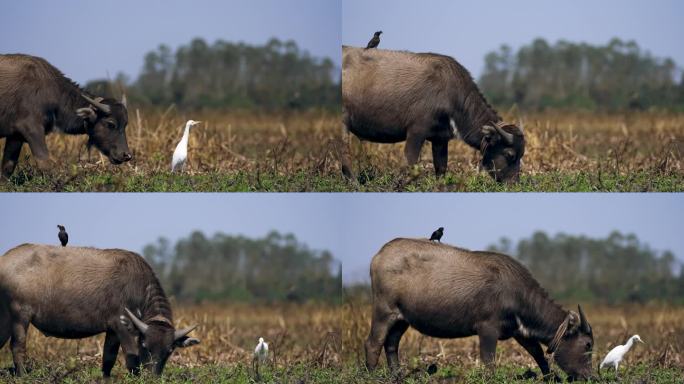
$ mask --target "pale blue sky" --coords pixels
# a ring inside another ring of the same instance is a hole
[[[425,52],[430,51],[453,56],[471,71],[476,78],[483,68],[485,54],[505,43],[515,48],[528,44],[538,36],[552,42],[562,39],[587,42],[594,44],[606,44],[613,36],[626,40],[632,39],[656,56],[672,57],[680,67],[684,64],[684,45],[681,40],[684,35],[684,2],[675,0],[586,0],[564,1],[534,0],[480,0],[476,1],[454,0],[376,0],[372,1],[354,0],[342,0],[342,42],[348,45],[365,46],[376,30],[383,30],[380,48]]]
[[[672,250],[680,260],[684,260],[684,242],[681,215],[684,210],[684,194],[494,194],[432,193],[428,194],[366,193],[275,193],[173,194],[167,193],[130,194],[124,193],[54,194],[0,194],[0,202],[3,207],[3,222],[0,240],[0,255],[16,245],[26,242],[58,244],[56,224],[65,224],[70,235],[70,244],[103,247],[118,247],[140,252],[144,246],[162,236],[174,241],[198,229],[209,235],[219,232],[252,237],[262,237],[272,230],[295,234],[298,239],[314,249],[331,251],[342,264],[345,282],[367,279],[369,261],[384,243],[396,237],[424,237],[440,226],[445,227],[444,242],[472,249],[483,249],[504,236],[514,240],[529,237],[535,230],[543,230],[550,234],[563,233],[603,238],[614,230],[636,234],[640,240],[657,250]]]
[[[188,236],[193,230],[199,230],[210,236],[219,231],[231,235],[242,235],[254,238],[264,236],[274,229],[282,233],[292,233],[311,248],[319,250],[339,250],[338,224],[326,214],[331,205],[326,195],[313,194],[243,193],[87,193],[28,193],[16,194],[2,193],[0,197],[0,203],[3,207],[3,222],[0,240],[0,255],[15,246],[25,242],[58,244],[56,224],[64,224],[69,235],[69,245],[121,248],[141,253],[144,246],[156,241],[161,235],[173,241]]]
[[[604,237],[614,230],[636,234],[640,241],[648,243],[655,250],[671,250],[680,260],[684,260],[684,238],[682,234],[682,213],[684,209],[684,194],[620,194],[614,193],[592,194],[531,193],[503,194],[434,193],[427,194],[345,194],[337,199],[336,205],[347,207],[348,214],[342,215],[345,240],[341,251],[343,263],[343,278],[345,282],[367,280],[369,263],[373,255],[387,242],[397,237],[428,237],[438,226],[446,227],[442,241],[455,245],[475,250],[484,249],[504,236],[515,241],[528,237],[537,230],[542,230],[551,235],[561,232],[569,234],[596,237]]]
[[[25,53],[44,57],[74,80],[82,83],[97,78],[114,77],[116,73],[123,72],[135,78],[142,67],[144,54],[164,43],[174,48],[199,36],[211,44],[218,39],[237,42],[242,41],[252,44],[264,44],[272,37],[295,40],[300,48],[317,57],[329,57],[340,65],[341,0],[143,0],[92,1],[84,0],[54,1],[48,0],[23,0],[19,1],[3,1],[0,6],[0,53]]]

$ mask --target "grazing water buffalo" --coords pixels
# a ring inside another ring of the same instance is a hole
[[[460,137],[463,141],[480,152],[482,156],[481,166],[497,181],[516,181],[519,175],[520,161],[524,153],[525,143],[523,132],[513,124],[504,123],[479,90],[468,71],[451,57],[429,53],[417,53],[376,49],[368,50],[361,48],[343,46],[342,94],[343,98],[343,121],[347,130],[364,140],[382,143],[393,143],[406,141],[405,153],[409,166],[417,163],[424,140],[431,141],[435,173],[440,176],[447,171],[448,145],[449,140]]]
[[[199,340],[187,336],[195,327],[175,330],[171,307],[161,286],[150,266],[138,254],[120,249],[103,249],[24,244],[9,251],[0,258],[0,349],[11,336],[10,344],[17,376],[24,373],[27,329],[30,323],[47,336],[70,339],[90,337],[105,332],[102,366],[103,376],[109,377],[116,360],[120,345],[125,355],[127,368],[131,372],[137,374],[141,365],[160,376],[168,358],[177,347],[185,347],[197,344]]]
[[[45,136],[55,129],[68,134],[87,134],[89,137],[88,146],[94,145],[114,164],[120,164],[132,159],[127,143],[125,130],[128,120],[127,110],[124,104],[113,99],[105,99],[87,94],[76,84],[67,78],[56,68],[41,58],[19,54],[0,55],[0,138],[6,138],[2,164],[2,177],[7,178],[14,172],[24,142],[28,143],[32,153],[41,169],[49,165],[49,154],[46,143]]]
[[[493,367],[497,341],[512,337],[532,355],[544,375],[550,375],[549,365],[540,344],[548,345],[547,353],[554,353],[555,362],[573,379],[588,378],[592,374],[591,359],[593,336],[591,327],[580,307],[578,313],[565,310],[550,299],[545,291],[532,276],[527,269],[509,256],[491,252],[475,252],[429,241],[425,239],[395,239],[386,244],[373,258],[370,269],[372,285],[373,307],[371,331],[365,345],[367,367],[372,370],[377,364],[380,351],[384,347],[389,367],[394,370],[399,367],[398,348],[400,339],[409,326],[426,335],[443,338],[456,338],[478,335],[480,343],[480,358],[488,367]]]

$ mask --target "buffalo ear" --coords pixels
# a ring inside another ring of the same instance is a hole
[[[78,116],[85,120],[89,120],[92,124],[97,119],[97,115],[95,111],[90,107],[86,107],[82,108],[78,108],[76,112]]]
[[[484,125],[482,128],[482,132],[484,136],[484,140],[489,143],[494,143],[498,138],[498,134],[496,128],[492,126],[488,125]]]

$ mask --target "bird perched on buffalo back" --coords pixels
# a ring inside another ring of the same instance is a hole
[[[436,231],[433,232],[430,238],[430,241],[435,241],[435,240],[441,243],[441,239],[443,235],[443,231],[444,229],[443,227],[439,227]]]
[[[378,47],[378,46],[380,42],[380,34],[382,34],[382,31],[378,31],[376,32],[375,32],[373,37],[372,38],[368,43],[366,49],[374,48]]]
[[[67,245],[68,241],[68,235],[66,231],[65,232],[65,227],[61,225],[57,225],[57,226],[59,229],[58,237],[63,247]]]

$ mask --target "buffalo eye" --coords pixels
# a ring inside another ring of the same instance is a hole
[[[591,342],[587,342],[586,345],[586,350],[591,350],[592,346],[592,343]]]
[[[116,127],[116,126],[113,122],[109,121],[106,122],[108,128],[111,129],[115,129]]]

